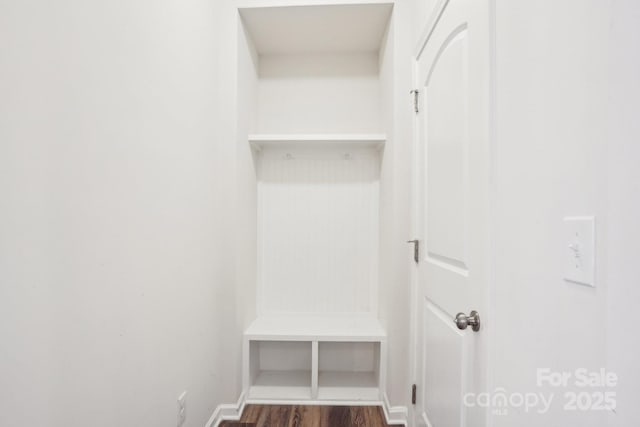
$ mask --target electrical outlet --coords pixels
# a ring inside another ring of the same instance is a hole
[[[185,390],[178,398],[177,400],[178,406],[177,427],[181,427],[185,422],[186,418],[186,397],[187,393]]]

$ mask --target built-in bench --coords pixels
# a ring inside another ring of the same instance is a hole
[[[262,317],[255,320],[244,333],[244,384],[248,400],[254,402],[273,402],[282,400],[303,401],[355,401],[379,402],[383,399],[381,393],[385,380],[386,354],[386,334],[378,320],[369,318],[341,317],[284,316],[280,317]]]

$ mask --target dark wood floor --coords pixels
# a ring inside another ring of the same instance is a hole
[[[221,423],[219,427],[388,427],[381,407],[373,406],[290,406],[262,405],[247,405],[239,422],[232,422],[228,421]]]

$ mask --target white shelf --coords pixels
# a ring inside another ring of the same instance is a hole
[[[312,5],[281,7],[273,7],[275,3],[280,6],[283,2],[242,0],[239,4],[243,22],[251,35],[258,53],[262,55],[275,55],[336,52],[340,53],[365,52],[378,52],[391,15],[393,4],[387,0],[369,0],[365,4],[329,5]],[[327,29],[331,29],[331,36],[327,38]]]
[[[251,134],[247,136],[250,143],[255,149],[260,150],[264,148],[273,147],[291,146],[298,147],[344,147],[381,148],[386,141],[386,134]]]
[[[245,332],[245,338],[250,340],[295,341],[312,341],[357,342],[380,342],[386,340],[386,334],[377,319],[356,317],[339,317],[335,316],[327,317],[286,316],[267,316],[256,319]]]
[[[254,399],[311,399],[311,371],[261,371],[256,378],[249,391],[249,398]]]
[[[379,400],[380,396],[377,378],[375,372],[355,372],[330,371],[319,373],[318,388],[318,400]]]

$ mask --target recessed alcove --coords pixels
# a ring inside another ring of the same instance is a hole
[[[252,149],[256,189],[256,318],[245,332],[245,384],[250,400],[335,400],[380,401],[384,381],[386,334],[378,319],[380,252],[380,208],[381,171],[390,120],[384,101],[393,84],[393,40],[388,31],[394,4],[377,2],[368,4],[239,8],[239,141]],[[292,369],[263,369],[265,360],[281,351],[283,360],[298,354]]]

